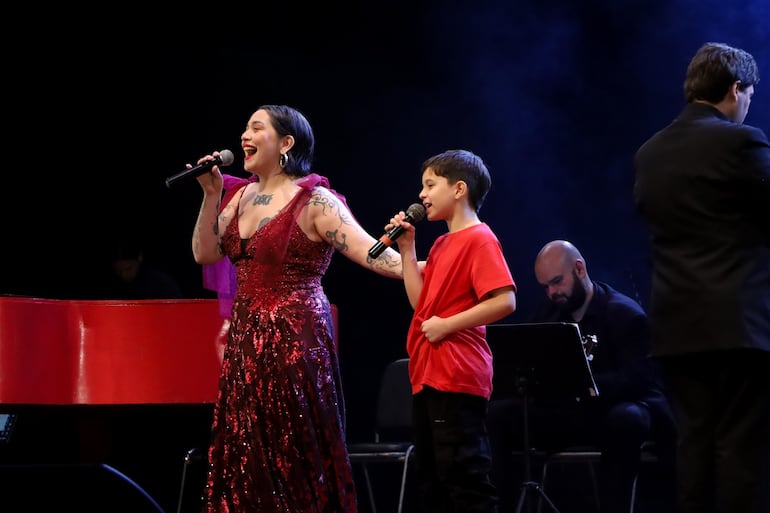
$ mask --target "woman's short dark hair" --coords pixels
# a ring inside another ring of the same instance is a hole
[[[281,137],[288,135],[293,136],[295,142],[288,154],[288,159],[284,170],[287,174],[300,177],[306,176],[311,172],[314,153],[314,135],[311,125],[303,114],[294,108],[283,105],[263,105],[258,109],[266,111],[271,121],[272,126]]]

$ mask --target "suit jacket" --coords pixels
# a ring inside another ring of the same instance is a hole
[[[633,194],[636,208],[649,229],[653,270],[649,313],[652,326],[653,355],[669,355],[737,348],[751,348],[770,351],[770,144],[761,129],[733,122],[711,105],[690,102],[672,123],[654,135],[638,149],[634,159],[635,179]]]

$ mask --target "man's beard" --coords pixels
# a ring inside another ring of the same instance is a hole
[[[587,296],[586,288],[579,279],[574,271],[572,273],[574,279],[573,282],[573,287],[571,292],[568,296],[564,296],[565,301],[555,303],[561,310],[571,314],[583,306]]]

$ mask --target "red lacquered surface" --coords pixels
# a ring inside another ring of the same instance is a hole
[[[56,300],[22,297],[0,297],[0,404],[96,404],[202,403],[214,401],[220,364],[217,337],[222,322],[215,299],[118,301]]]

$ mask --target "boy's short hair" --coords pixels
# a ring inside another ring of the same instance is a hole
[[[491,186],[491,176],[486,166],[481,158],[470,151],[458,149],[460,150],[449,150],[431,157],[424,161],[421,171],[422,174],[430,167],[437,176],[445,177],[451,185],[459,181],[464,181],[468,189],[468,201],[477,213],[480,209]]]

